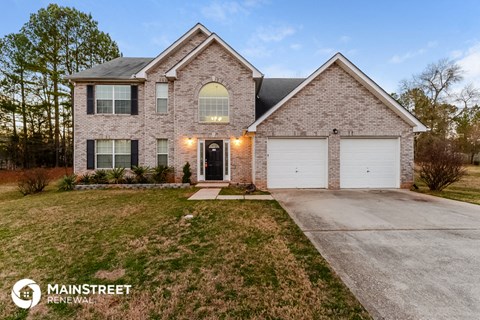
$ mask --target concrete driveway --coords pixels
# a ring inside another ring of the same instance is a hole
[[[418,194],[409,191],[397,190],[342,190],[338,191],[318,190],[272,190],[273,197],[278,200],[373,317],[379,319],[480,319],[480,206]]]

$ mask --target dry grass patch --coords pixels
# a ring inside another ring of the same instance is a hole
[[[18,198],[0,195],[0,284],[0,292],[10,292],[12,284],[23,277],[32,278],[45,288],[47,283],[72,284],[132,284],[131,294],[127,296],[95,296],[96,303],[92,305],[47,305],[44,296],[38,310],[22,311],[14,307],[7,295],[0,295],[0,318],[15,319],[166,319],[370,319],[367,314],[281,207],[275,201],[186,201],[192,190],[102,190],[61,193],[49,189],[43,194]],[[193,219],[184,219],[187,214],[194,215]]]

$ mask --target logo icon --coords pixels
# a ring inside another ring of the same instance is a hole
[[[41,297],[41,293],[40,286],[34,281],[30,279],[22,279],[14,284],[11,294],[12,299],[15,304],[19,307],[24,309],[28,309],[36,306],[39,302]]]

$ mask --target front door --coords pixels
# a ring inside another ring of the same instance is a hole
[[[205,165],[206,168],[205,173],[206,173],[205,180],[223,180],[223,140],[206,140]]]

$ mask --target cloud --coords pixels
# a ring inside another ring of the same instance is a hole
[[[266,77],[271,78],[295,78],[295,77],[299,78],[307,76],[304,73],[290,69],[282,65],[278,64],[274,64],[261,68],[264,73]]]
[[[204,17],[217,21],[222,22],[228,22],[232,16],[240,14],[249,14],[251,10],[260,6],[268,2],[265,0],[256,0],[234,1],[228,1],[214,0],[208,4],[200,9],[200,11]]]
[[[318,55],[332,55],[337,51],[333,48],[329,47],[324,47],[326,48],[321,48],[317,49],[315,53]]]
[[[277,44],[286,38],[296,33],[296,29],[290,26],[286,25],[272,25],[257,28],[253,35],[250,38],[247,43],[247,47],[241,50],[242,54],[249,58],[262,58],[269,57],[275,48],[273,47]],[[295,50],[302,48],[299,44],[294,44],[289,47]]]
[[[292,27],[288,26],[271,26],[267,27],[260,27],[257,31],[256,37],[260,40],[264,42],[279,42],[286,38],[287,37],[292,35],[295,34],[296,30]]]
[[[291,49],[296,51],[302,49],[302,45],[298,43],[294,43],[290,45],[290,47]]]
[[[407,60],[415,57],[421,55],[425,54],[428,50],[437,46],[438,46],[438,42],[436,41],[429,41],[426,45],[426,46],[417,50],[413,51],[409,51],[403,54],[397,54],[391,57],[389,61],[389,62],[394,64],[398,64],[402,63]]]
[[[343,43],[347,43],[352,39],[348,36],[345,35],[341,36],[338,40],[338,42]]]
[[[476,43],[465,51],[461,51],[459,50],[455,51],[458,59],[457,62],[460,65],[464,72],[464,79],[466,83],[473,83],[476,87],[480,87],[480,43]]]

